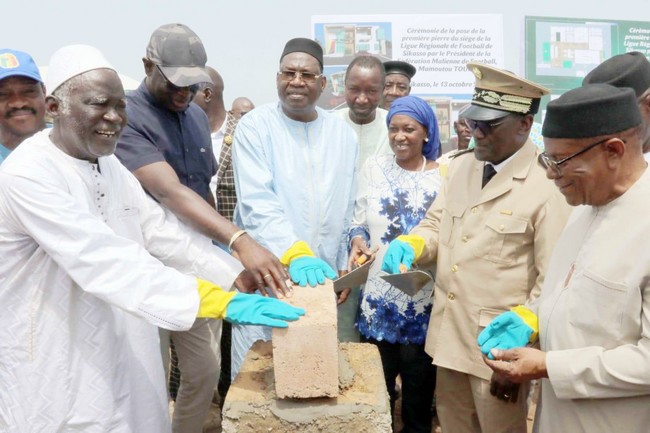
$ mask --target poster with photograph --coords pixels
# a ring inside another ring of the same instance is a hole
[[[445,95],[471,95],[473,86],[473,76],[464,65],[471,61],[483,62],[498,67],[503,67],[503,33],[502,16],[495,14],[464,14],[460,15],[384,15],[312,16],[313,38],[323,46],[325,66],[347,66],[356,54],[371,54],[383,60],[402,60],[414,65],[418,71],[412,81],[412,94]]]
[[[322,45],[324,54],[324,73],[327,79],[327,86],[319,101],[320,106],[326,109],[333,110],[345,107],[344,78],[347,66],[355,56],[364,54],[376,56],[383,61],[400,60],[414,65],[417,71],[411,82],[411,94],[424,98],[435,110],[439,121],[442,141],[446,142],[452,133],[452,123],[457,117],[457,110],[471,101],[475,76],[465,68],[466,63],[473,61],[486,63],[498,67],[503,67],[503,31],[502,16],[497,14],[447,14],[441,15],[340,15],[326,16],[320,15],[312,17],[312,37]]]

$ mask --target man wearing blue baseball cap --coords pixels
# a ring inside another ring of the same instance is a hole
[[[8,49],[0,49],[0,163],[24,140],[45,127],[45,89],[38,68],[30,55],[24,52]]]

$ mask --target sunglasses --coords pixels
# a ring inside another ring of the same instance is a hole
[[[479,121],[470,119],[465,119],[465,123],[472,133],[477,129],[481,131],[483,135],[487,135],[494,129],[498,126],[506,122],[509,117],[509,115],[503,118],[502,120],[494,122],[483,121]]]

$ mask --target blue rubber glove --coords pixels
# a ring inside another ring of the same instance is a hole
[[[230,301],[226,308],[226,313],[224,319],[232,323],[247,325],[260,325],[280,328],[284,328],[288,327],[287,321],[294,321],[305,314],[305,309],[292,306],[275,298],[261,296],[256,294],[247,294],[237,293]]]
[[[312,287],[314,287],[318,284],[325,284],[325,278],[334,279],[338,276],[336,273],[324,260],[314,257],[304,256],[291,260],[289,267],[289,273],[292,280],[300,286],[304,287],[308,284]]]
[[[411,269],[412,264],[415,259],[415,250],[409,243],[396,239],[391,241],[384,256],[382,264],[382,270],[392,274],[397,274],[401,273],[400,266],[402,263],[407,269]]]
[[[521,347],[525,347],[528,343],[535,339],[537,335],[536,331],[524,321],[522,317],[514,311],[509,311],[501,314],[491,321],[489,325],[479,334],[477,341],[481,351],[485,355],[490,359],[495,359],[490,350],[495,349],[504,350]]]

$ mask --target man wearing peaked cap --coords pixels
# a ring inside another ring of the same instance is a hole
[[[0,49],[0,163],[24,140],[45,127],[45,89],[37,66],[29,54],[24,52],[10,49]]]
[[[628,87],[632,88],[635,92],[637,99],[638,106],[642,116],[644,124],[641,133],[641,140],[645,160],[650,162],[650,63],[644,54],[637,52],[631,52],[615,56],[603,62],[589,73],[583,80],[583,85],[598,83],[603,83],[612,85],[619,88]]]
[[[515,113],[524,115],[537,113],[541,98],[549,93],[548,89],[517,76],[510,72],[479,63],[468,63],[467,67],[475,76],[475,87],[471,105],[465,114],[467,118],[477,120],[493,120],[502,118],[510,114]]]
[[[183,224],[148,197],[138,182],[113,155],[118,136],[126,125],[126,98],[117,72],[98,50],[86,45],[65,46],[52,55],[48,77],[47,109],[54,126],[25,140],[0,167],[0,303],[6,311],[0,316],[0,399],[2,406],[2,431],[44,433],[55,431],[72,433],[107,432],[171,433],[157,326],[174,330],[189,329],[198,318],[213,318],[269,324],[254,313],[270,307],[275,318],[279,309],[294,308],[274,299],[228,291],[244,269],[235,259]]]
[[[192,101],[201,84],[212,81],[205,68],[207,57],[203,44],[195,32],[183,24],[174,23],[160,26],[152,34],[143,59],[145,78],[140,87],[127,96],[128,123],[118,143],[116,156],[137,178],[147,192],[184,222],[208,237],[236,252],[245,268],[250,272],[247,290],[269,287],[272,293],[289,290],[284,283],[289,276],[277,258],[215,210],[215,200],[209,188],[211,178],[217,173],[217,165],[213,152],[209,122],[202,109]],[[212,338],[207,320],[198,320],[190,331],[172,333],[181,372],[181,381],[174,412],[173,428],[176,433],[200,433],[208,413],[219,371],[219,364],[209,344]],[[165,344],[169,339],[163,335],[160,343]]]
[[[386,61],[384,65],[386,75],[383,92],[383,97],[380,106],[382,109],[389,110],[392,102],[396,99],[400,97],[409,95],[411,90],[411,80],[416,73],[416,68],[412,65],[403,61]]]
[[[422,222],[407,235],[399,237],[390,244],[386,256],[402,257],[415,256],[418,267],[436,264],[437,274],[434,291],[434,299],[425,348],[437,366],[436,406],[442,430],[457,433],[494,432],[526,432],[528,386],[501,380],[484,363],[477,342],[477,334],[498,314],[525,303],[539,295],[553,243],[563,229],[569,210],[561,195],[547,179],[537,163],[538,149],[529,139],[529,132],[542,95],[548,93],[546,89],[508,72],[479,63],[469,63],[468,67],[476,77],[474,99],[464,115],[476,142],[475,150],[452,159],[440,194]]]
[[[541,297],[528,307],[539,323],[539,349],[521,348],[507,350],[495,344],[495,361],[486,361],[496,372],[517,382],[541,378],[542,389],[533,431],[541,433],[572,432],[608,433],[613,431],[638,432],[647,431],[650,419],[650,247],[646,241],[650,235],[650,220],[645,217],[650,211],[650,172],[643,158],[639,133],[642,121],[634,89],[602,84],[588,84],[570,91],[548,104],[543,129],[546,151],[539,159],[547,174],[574,209],[566,229],[556,243],[549,265]],[[495,330],[495,339],[515,328],[500,318],[501,323]]]

